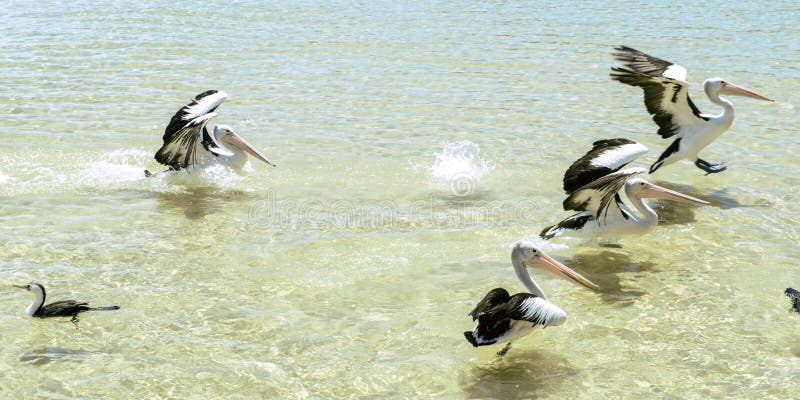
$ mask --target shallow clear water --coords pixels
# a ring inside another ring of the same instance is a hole
[[[71,298],[123,307],[119,312],[84,315],[77,331],[69,322],[30,320],[22,313],[32,296],[12,288],[0,291],[0,392],[3,398],[533,398],[794,398],[800,373],[800,316],[789,313],[785,287],[800,286],[798,178],[799,8],[795,2],[682,4],[669,9],[618,1],[592,5],[431,2],[427,4],[366,3],[158,2],[74,2],[50,6],[11,0],[0,17],[0,140],[0,284],[44,282],[51,300]],[[545,250],[602,286],[598,294],[547,276],[535,275],[551,299],[570,315],[566,324],[521,339],[503,360],[495,357],[496,348],[473,349],[461,336],[473,326],[466,313],[487,290],[499,286],[522,292],[509,263],[510,244],[564,217],[560,179],[565,168],[598,138],[630,137],[652,148],[639,165],[649,165],[664,147],[642,105],[640,91],[609,81],[610,51],[618,43],[637,47],[689,67],[693,98],[705,112],[719,112],[698,91],[700,81],[716,74],[776,99],[775,104],[736,98],[737,118],[732,129],[702,153],[711,161],[728,160],[729,171],[707,177],[686,161],[659,171],[653,181],[711,201],[706,208],[659,204],[662,222],[650,236],[620,239],[618,249],[566,238],[544,245]],[[169,117],[193,95],[213,87],[230,93],[215,122],[228,124],[278,163],[277,169],[253,161],[242,174],[219,168],[207,170],[200,181],[179,177],[140,178],[141,169],[159,170],[153,156]]]

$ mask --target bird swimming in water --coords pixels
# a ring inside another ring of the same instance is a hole
[[[583,276],[540,251],[533,243],[522,241],[516,243],[512,251],[512,264],[519,279],[530,293],[518,293],[511,296],[503,287],[490,290],[469,314],[476,323],[473,331],[464,332],[467,341],[475,347],[507,342],[507,345],[497,354],[502,356],[509,350],[512,341],[527,335],[539,326],[543,328],[562,324],[567,317],[564,311],[548,301],[542,290],[531,277],[526,266],[541,268],[562,278],[594,290],[598,287]]]
[[[209,90],[199,94],[188,104],[180,109],[171,119],[165,130],[162,146],[155,155],[155,159],[160,163],[168,166],[170,170],[188,169],[192,167],[209,165],[215,163],[222,163],[238,170],[244,167],[248,154],[272,166],[276,165],[264,155],[235,133],[232,128],[226,125],[216,125],[211,135],[206,127],[207,123],[218,114],[214,112],[227,97],[225,91]],[[146,177],[152,175],[149,171],[145,170]]]
[[[79,302],[72,300],[58,301],[45,305],[46,292],[44,286],[38,283],[32,283],[27,285],[12,285],[12,286],[30,291],[35,295],[34,301],[30,304],[26,310],[26,314],[32,317],[42,318],[61,317],[72,317],[71,321],[77,328],[78,320],[78,314],[89,311],[105,311],[118,310],[120,306],[94,307],[89,307],[87,302]]]
[[[792,303],[792,309],[797,312],[800,313],[800,292],[792,288],[787,288],[784,293],[787,296],[791,299]]]

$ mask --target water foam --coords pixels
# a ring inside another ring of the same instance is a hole
[[[232,188],[237,186],[235,185],[245,178],[235,171],[223,164],[219,163],[214,163],[206,166],[194,168],[190,173],[184,170],[178,171],[172,171],[154,175],[155,180],[160,183],[171,185],[200,186],[216,186]]]
[[[470,141],[464,140],[462,141],[445,143],[443,149],[435,154],[436,160],[430,171],[432,175],[437,181],[448,184],[450,189],[453,194],[464,196],[474,192],[478,181],[486,174],[495,168],[493,161],[482,159],[480,155],[480,146]]]
[[[32,193],[48,193],[88,188],[107,189],[116,189],[128,187],[139,187],[146,182],[149,188],[161,192],[170,192],[183,189],[175,186],[212,186],[224,188],[238,188],[248,172],[252,172],[253,168],[247,163],[241,174],[219,163],[199,168],[191,174],[184,171],[161,173],[166,167],[151,167],[154,163],[152,152],[140,149],[120,149],[103,153],[87,154],[77,157],[73,154],[58,153],[45,157],[34,151],[26,153],[27,159],[18,158],[6,160],[7,164],[1,166],[5,172],[13,164],[13,174],[0,173],[0,195],[18,195]],[[145,167],[150,167],[154,174],[153,178],[145,178]]]
[[[83,185],[96,186],[105,186],[127,182],[141,180],[145,178],[143,165],[149,161],[151,157],[151,153],[143,150],[133,149],[122,149],[99,155],[98,160],[91,163],[79,173],[79,177],[78,182]]]
[[[12,179],[12,177],[5,175],[0,171],[0,184],[10,183]]]

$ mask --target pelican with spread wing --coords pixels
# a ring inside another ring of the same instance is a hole
[[[540,234],[540,238],[549,239],[568,231],[590,232],[595,235],[643,234],[653,229],[658,224],[658,214],[644,202],[642,198],[660,198],[699,204],[709,204],[704,201],[648,182],[636,176],[647,171],[642,168],[623,168],[638,157],[647,152],[647,147],[637,142],[622,138],[595,141],[592,149],[571,165],[565,174],[562,187],[569,196],[563,202],[564,209],[578,212],[555,225],[547,227]],[[635,214],[623,201],[618,192],[624,188],[629,200],[642,215]]]
[[[721,172],[727,168],[724,162],[713,164],[698,157],[698,153],[731,127],[734,117],[733,103],[720,95],[736,95],[771,102],[772,100],[750,90],[718,78],[711,78],[704,81],[703,86],[705,92],[711,102],[724,108],[722,113],[717,115],[704,114],[696,107],[688,95],[687,70],[682,66],[660,59],[626,46],[620,46],[614,56],[623,63],[623,67],[613,67],[611,75],[612,79],[633,86],[638,86],[644,90],[645,104],[654,121],[659,127],[658,134],[664,139],[675,138],[649,170],[650,174],[662,167],[683,159],[693,161],[697,167],[709,174]]]
[[[516,276],[529,292],[510,295],[506,289],[496,288],[489,291],[469,314],[475,323],[474,330],[463,332],[467,341],[475,347],[484,346],[500,343],[508,343],[497,355],[504,355],[510,347],[511,342],[529,334],[539,327],[543,328],[560,325],[566,320],[567,316],[563,310],[549,301],[541,289],[528,273],[527,266],[550,272],[566,280],[597,291],[598,286],[570,268],[545,254],[529,241],[519,241],[513,248],[511,257]]]
[[[174,170],[186,169],[191,171],[192,167],[203,166],[219,162],[224,163],[236,169],[241,169],[246,163],[248,154],[270,165],[275,166],[268,158],[235,133],[228,125],[215,125],[211,134],[207,128],[208,122],[217,115],[215,111],[228,96],[224,91],[209,90],[197,95],[190,103],[183,107],[174,115],[166,128],[163,138],[164,143],[155,155],[156,160]],[[144,171],[148,177],[150,172]]]

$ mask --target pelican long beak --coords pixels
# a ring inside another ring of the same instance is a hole
[[[224,138],[225,141],[248,153],[254,157],[274,167],[276,165],[271,161],[262,153],[253,147],[247,142],[235,133],[231,133]]]
[[[565,279],[584,286],[593,290],[597,290],[598,286],[580,274],[556,260],[541,252],[537,256],[544,266],[548,267],[559,276]]]
[[[25,289],[27,290],[28,289],[27,285],[19,285],[13,284],[10,286],[18,288]]]
[[[724,86],[724,90],[725,94],[732,95],[747,97],[759,100],[773,102],[774,100],[770,99],[755,92],[749,89],[727,82],[725,82]]]
[[[643,195],[640,197],[659,198],[689,203],[703,204],[705,205],[709,204],[708,202],[691,196],[656,185],[648,182],[646,187],[643,191]]]

